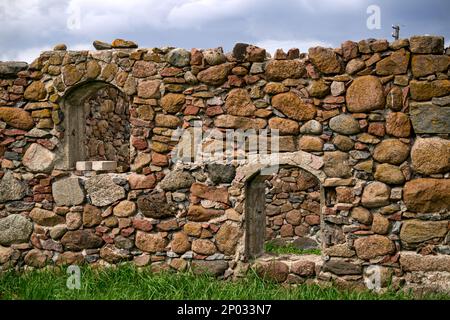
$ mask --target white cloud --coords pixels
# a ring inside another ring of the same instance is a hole
[[[317,46],[328,47],[333,46],[329,43],[318,40],[310,40],[312,39],[304,40],[282,40],[266,39],[268,40],[263,40],[256,43],[256,45],[260,47],[265,48],[267,52],[271,53],[273,55],[277,49],[282,49],[286,52],[292,48],[298,48],[302,52],[308,52],[309,48]]]
[[[34,61],[40,54],[41,52],[46,51],[51,49],[51,47],[49,46],[43,46],[41,47],[34,47],[18,50],[10,50],[5,52],[0,56],[0,60],[3,61],[24,61],[30,63]]]

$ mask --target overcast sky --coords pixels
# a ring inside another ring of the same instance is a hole
[[[106,0],[0,0],[0,60],[21,60],[31,62],[42,51],[50,49],[57,43],[66,43],[71,50],[92,49],[93,40],[111,41],[117,37],[135,41],[142,47],[168,46],[190,48],[209,48],[221,46],[228,52],[237,41],[260,45],[272,53],[275,49],[297,47],[304,53],[309,47],[319,45],[337,48],[344,40],[359,40],[369,38],[383,38],[391,40],[392,24],[400,24],[402,38],[417,34],[445,35],[447,47],[450,43],[450,0],[444,0]],[[373,12],[366,13],[370,4],[380,7],[380,29],[369,29],[366,22]]]

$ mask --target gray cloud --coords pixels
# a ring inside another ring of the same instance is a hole
[[[368,38],[382,38],[391,39],[391,24],[401,24],[401,37],[408,37],[415,34],[436,34],[445,36],[447,45],[450,39],[450,21],[448,17],[450,2],[443,0],[400,0],[396,1],[386,0],[371,1],[367,0],[167,0],[129,0],[125,1],[113,0],[106,2],[102,0],[0,0],[0,60],[22,60],[31,61],[43,50],[49,49],[57,43],[64,42],[72,49],[92,49],[92,41],[96,39],[110,41],[116,38],[124,38],[134,40],[142,47],[151,47],[168,45],[189,48],[194,47],[205,48],[222,46],[229,51],[236,42],[247,42],[261,45],[272,51],[279,47],[286,49],[297,47],[303,50],[315,45],[338,46],[345,40],[358,40]],[[381,30],[369,30],[366,26],[367,15],[366,10],[370,4],[378,5],[381,10]],[[80,28],[72,28],[70,22],[79,17]]]

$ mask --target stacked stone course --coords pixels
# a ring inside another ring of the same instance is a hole
[[[275,235],[313,234],[319,218],[322,256],[305,260],[258,261],[256,269],[280,282],[333,281],[349,286],[360,286],[368,276],[369,266],[380,266],[382,285],[448,292],[450,287],[450,79],[450,50],[444,48],[444,38],[435,36],[416,36],[391,42],[384,40],[345,41],[338,49],[312,47],[306,55],[292,48],[287,54],[279,49],[271,59],[262,48],[238,43],[230,54],[220,49],[138,48],[135,43],[118,39],[111,44],[95,41],[96,51],[68,51],[63,46],[44,52],[32,63],[0,62],[0,269],[89,263],[103,265],[131,261],[138,266],[149,266],[154,270],[184,270],[191,268],[198,273],[206,271],[222,277],[239,276],[250,266],[245,259],[245,190],[260,169],[234,162],[228,165],[209,163],[173,163],[171,152],[178,143],[171,138],[177,128],[189,129],[200,119],[204,129],[279,130],[282,163],[293,169],[282,169],[269,183],[304,175],[302,184],[313,175],[319,184],[300,191],[312,208],[302,208],[315,214],[299,218],[288,211],[279,229],[279,222],[269,215],[271,203],[267,204],[268,226]],[[87,160],[118,160],[123,172],[80,171],[64,159],[71,146],[66,141],[74,129],[70,127],[73,109],[85,105],[87,136],[114,147],[104,151],[88,139],[81,142],[89,149]],[[281,194],[270,190],[267,201],[276,202]],[[86,96],[83,91],[99,84],[105,86]],[[66,98],[75,92],[79,94],[78,106]],[[100,121],[87,115],[98,112],[107,111]]]

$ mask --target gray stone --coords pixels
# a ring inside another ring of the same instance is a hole
[[[350,115],[346,114],[341,114],[337,116],[330,119],[329,124],[330,128],[334,131],[342,134],[349,135],[355,134],[359,132],[360,131],[360,127],[358,121]]]
[[[33,129],[26,133],[25,135],[28,137],[38,138],[49,137],[52,135],[47,131],[41,129],[35,128],[33,128]]]
[[[208,49],[203,51],[203,56],[205,61],[210,65],[217,65],[226,62],[226,58],[224,54],[223,53],[223,49],[221,48],[215,48],[213,49]]]
[[[148,194],[138,197],[137,203],[138,207],[142,214],[146,216],[151,218],[158,219],[164,218],[176,215],[177,207],[175,203],[168,203],[164,192],[156,192],[154,193]]]
[[[235,176],[236,172],[235,167],[232,165],[226,165],[218,164],[212,163],[214,164],[208,164],[207,166],[207,170],[209,174],[211,180],[214,184],[225,183],[231,183],[233,180]]]
[[[33,172],[49,172],[52,170],[55,159],[55,154],[49,150],[37,143],[33,143],[26,151],[23,157],[22,161],[23,165]]]
[[[28,190],[28,186],[24,182],[20,181],[14,177],[12,171],[6,171],[3,177],[0,182],[0,203],[12,200],[19,200],[23,198],[27,194]]]
[[[319,248],[319,244],[313,239],[305,237],[299,237],[293,241],[293,245],[298,249],[304,250],[317,249]]]
[[[114,243],[117,248],[129,250],[133,248],[134,246],[134,242],[130,239],[119,235],[114,238]]]
[[[93,205],[101,207],[109,205],[118,200],[125,198],[125,192],[124,188],[114,183],[112,178],[107,174],[102,174],[88,179],[85,184],[86,191],[90,198]]]
[[[105,50],[112,49],[112,45],[108,43],[102,41],[96,40],[93,43],[94,48],[97,50]]]
[[[331,94],[334,96],[338,96],[344,93],[345,91],[345,83],[343,82],[333,81],[331,85]]]
[[[55,201],[56,205],[61,206],[72,206],[81,204],[84,200],[84,193],[80,185],[78,177],[68,177],[70,178],[65,178],[57,181],[52,184],[52,194]]]
[[[335,151],[333,152],[325,152],[323,159],[324,161],[324,167],[323,169],[326,175],[329,177],[347,178],[351,176],[351,167],[349,164],[349,159],[348,154],[340,151]]]
[[[323,271],[327,272],[331,272],[338,275],[355,275],[360,274],[362,273],[362,269],[361,265],[357,265],[347,261],[340,259],[331,259],[323,264]]]
[[[191,266],[193,273],[197,275],[202,274],[208,274],[216,276],[224,275],[223,274],[228,267],[228,262],[219,260],[211,261],[196,260],[192,261]]]
[[[195,181],[191,174],[187,171],[175,170],[176,171],[172,171],[166,175],[160,183],[159,185],[163,190],[170,191],[174,191],[180,189],[190,188],[190,187]]]
[[[34,202],[16,201],[11,201],[13,202],[8,202],[5,207],[8,212],[16,212],[29,211],[33,208],[35,204]]]
[[[431,53],[442,54],[444,50],[444,37],[438,36],[412,36],[409,40],[411,53],[429,54]]]
[[[316,120],[310,120],[303,125],[302,125],[300,129],[300,133],[313,134],[321,134],[322,132],[322,126],[320,122]]]
[[[0,220],[0,245],[10,245],[15,243],[19,243],[28,242],[33,229],[33,225],[31,221],[21,215],[17,214],[13,214],[1,219]]]
[[[67,231],[67,227],[64,225],[57,225],[51,228],[49,233],[51,238],[55,240],[57,240],[61,238]]]
[[[14,76],[19,72],[27,69],[28,67],[28,63],[24,62],[8,61],[4,62],[0,62],[0,77],[5,77]]]
[[[443,106],[449,106],[450,104],[450,95],[442,97],[433,97],[432,99],[432,103],[436,105]]]
[[[184,49],[180,48],[177,48],[170,51],[167,56],[168,62],[173,65],[179,67],[183,67],[189,65],[190,61],[190,52]]]
[[[410,103],[410,116],[413,128],[416,133],[450,133],[450,107],[441,107],[428,102],[422,103]]]

